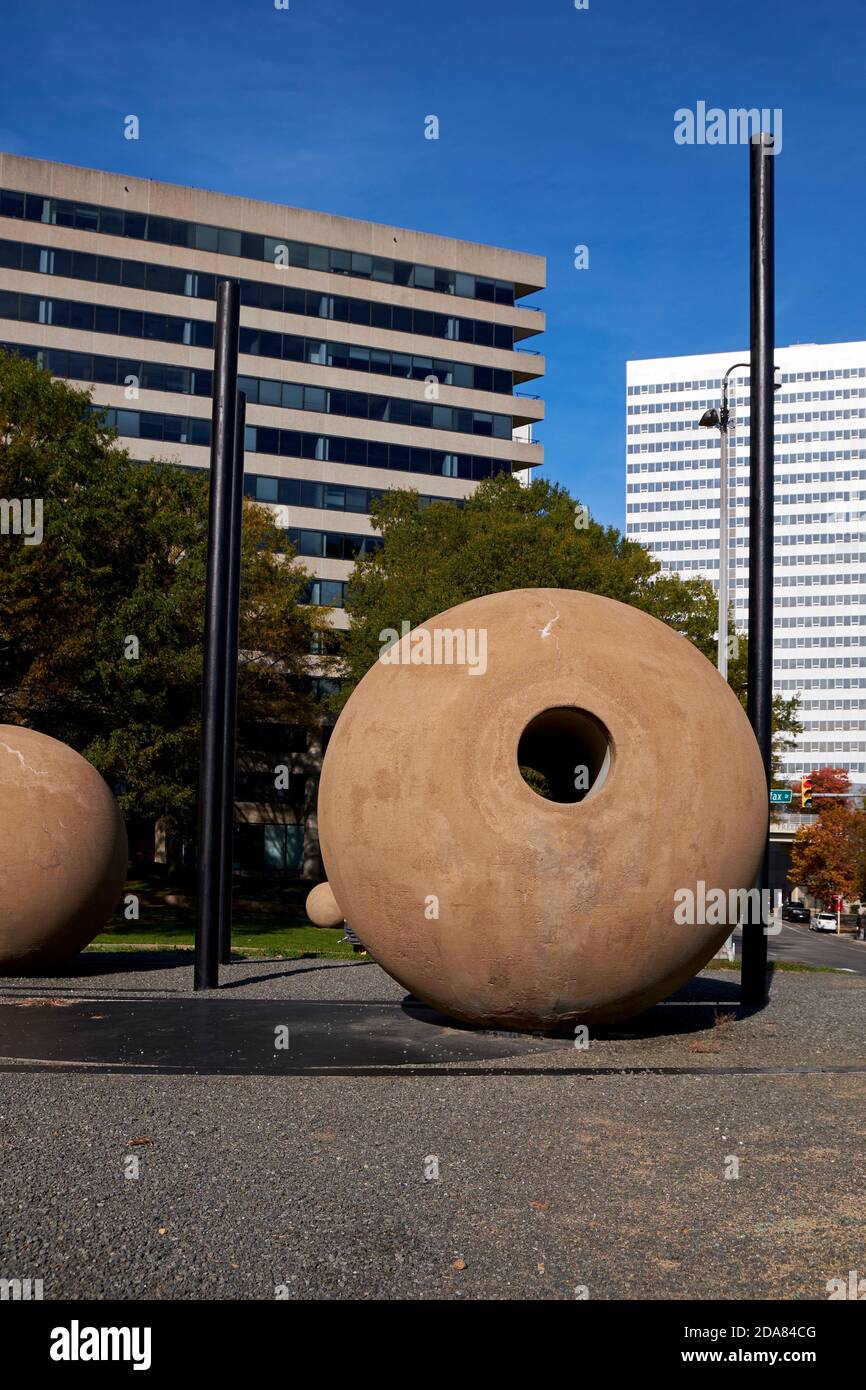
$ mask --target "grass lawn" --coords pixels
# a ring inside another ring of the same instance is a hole
[[[353,954],[350,944],[341,941],[342,929],[315,928],[303,912],[303,902],[310,885],[293,886],[265,904],[271,910],[259,910],[244,903],[233,910],[232,949],[240,956],[264,956],[280,958],[351,958]],[[158,901],[147,901],[150,886],[140,882],[128,882],[123,894],[135,893],[140,897],[139,920],[126,921],[122,909],[116,913],[107,927],[87,949],[93,951],[151,948],[164,949],[193,948],[195,933],[195,913],[192,908],[167,905]]]

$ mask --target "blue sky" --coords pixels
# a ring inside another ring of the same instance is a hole
[[[676,145],[674,110],[695,105],[782,108],[784,141],[776,166],[778,343],[866,338],[864,119],[866,16],[863,1],[751,0],[589,0],[589,10],[576,10],[572,0],[439,0],[435,5],[399,0],[296,0],[279,12],[270,0],[151,0],[144,6],[52,0],[4,0],[0,149],[193,185],[529,250],[548,258],[547,334],[536,342],[546,353],[545,473],[574,490],[600,520],[622,526],[624,512],[625,363],[628,358],[735,349],[748,342],[747,153],[742,147]],[[140,117],[140,141],[123,139],[123,117]],[[440,140],[423,139],[425,115],[440,118]],[[589,270],[575,270],[573,247],[589,246]]]

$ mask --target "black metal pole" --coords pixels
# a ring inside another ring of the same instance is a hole
[[[245,420],[246,396],[238,392],[236,412],[230,513],[231,517],[229,544],[229,590],[227,616],[225,690],[225,715],[222,758],[223,797],[221,834],[222,887],[219,906],[219,930],[220,962],[227,965],[231,957],[232,903],[232,877],[234,834],[239,628]]]
[[[222,888],[221,835],[223,800],[222,756],[225,726],[226,689],[225,685],[229,587],[229,554],[231,527],[232,474],[234,462],[240,286],[238,281],[221,281],[218,287],[213,387],[208,550],[203,672],[201,756],[198,828],[198,886],[194,986],[197,991],[218,986],[219,962],[219,906]]]
[[[773,578],[774,400],[774,156],[770,135],[755,135],[750,146],[750,490],[748,672],[747,712],[762,755],[767,782],[767,832],[758,888],[769,893],[769,790],[771,779],[772,733]],[[743,925],[741,996],[743,1004],[761,1007],[766,1001],[767,937],[763,921]]]

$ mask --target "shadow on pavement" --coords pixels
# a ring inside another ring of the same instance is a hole
[[[739,973],[733,981],[697,977],[668,999],[620,1025],[605,1028],[598,1026],[590,1030],[597,1039],[624,1040],[672,1036],[704,1031],[715,1026],[720,1017],[745,1018],[759,1012],[761,1008],[741,1006]],[[409,995],[403,1001],[403,1008],[413,1018],[432,1025],[470,1032],[486,1031],[505,1034],[505,1029],[480,1030],[445,1015]],[[543,1036],[565,1038],[574,1036],[572,1029]],[[542,1036],[531,1032],[528,1036]]]

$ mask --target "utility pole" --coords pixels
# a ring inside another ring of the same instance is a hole
[[[750,146],[750,513],[749,550],[749,646],[747,712],[759,746],[767,780],[767,829],[758,886],[760,890],[769,892],[769,795],[772,753],[773,548],[774,456],[774,360],[775,340],[774,297],[774,160],[772,136],[762,133],[753,136]],[[762,912],[758,923],[746,923],[743,928],[741,1003],[757,1008],[766,1003],[767,939]]]
[[[222,280],[218,286],[213,386],[208,546],[202,698],[202,722],[198,833],[198,882],[194,980],[196,991],[218,987],[221,921],[224,917],[223,820],[226,793],[224,770],[227,704],[227,661],[231,630],[237,632],[237,609],[231,613],[231,540],[233,509],[233,477],[236,449],[237,378],[240,290],[239,281]]]

